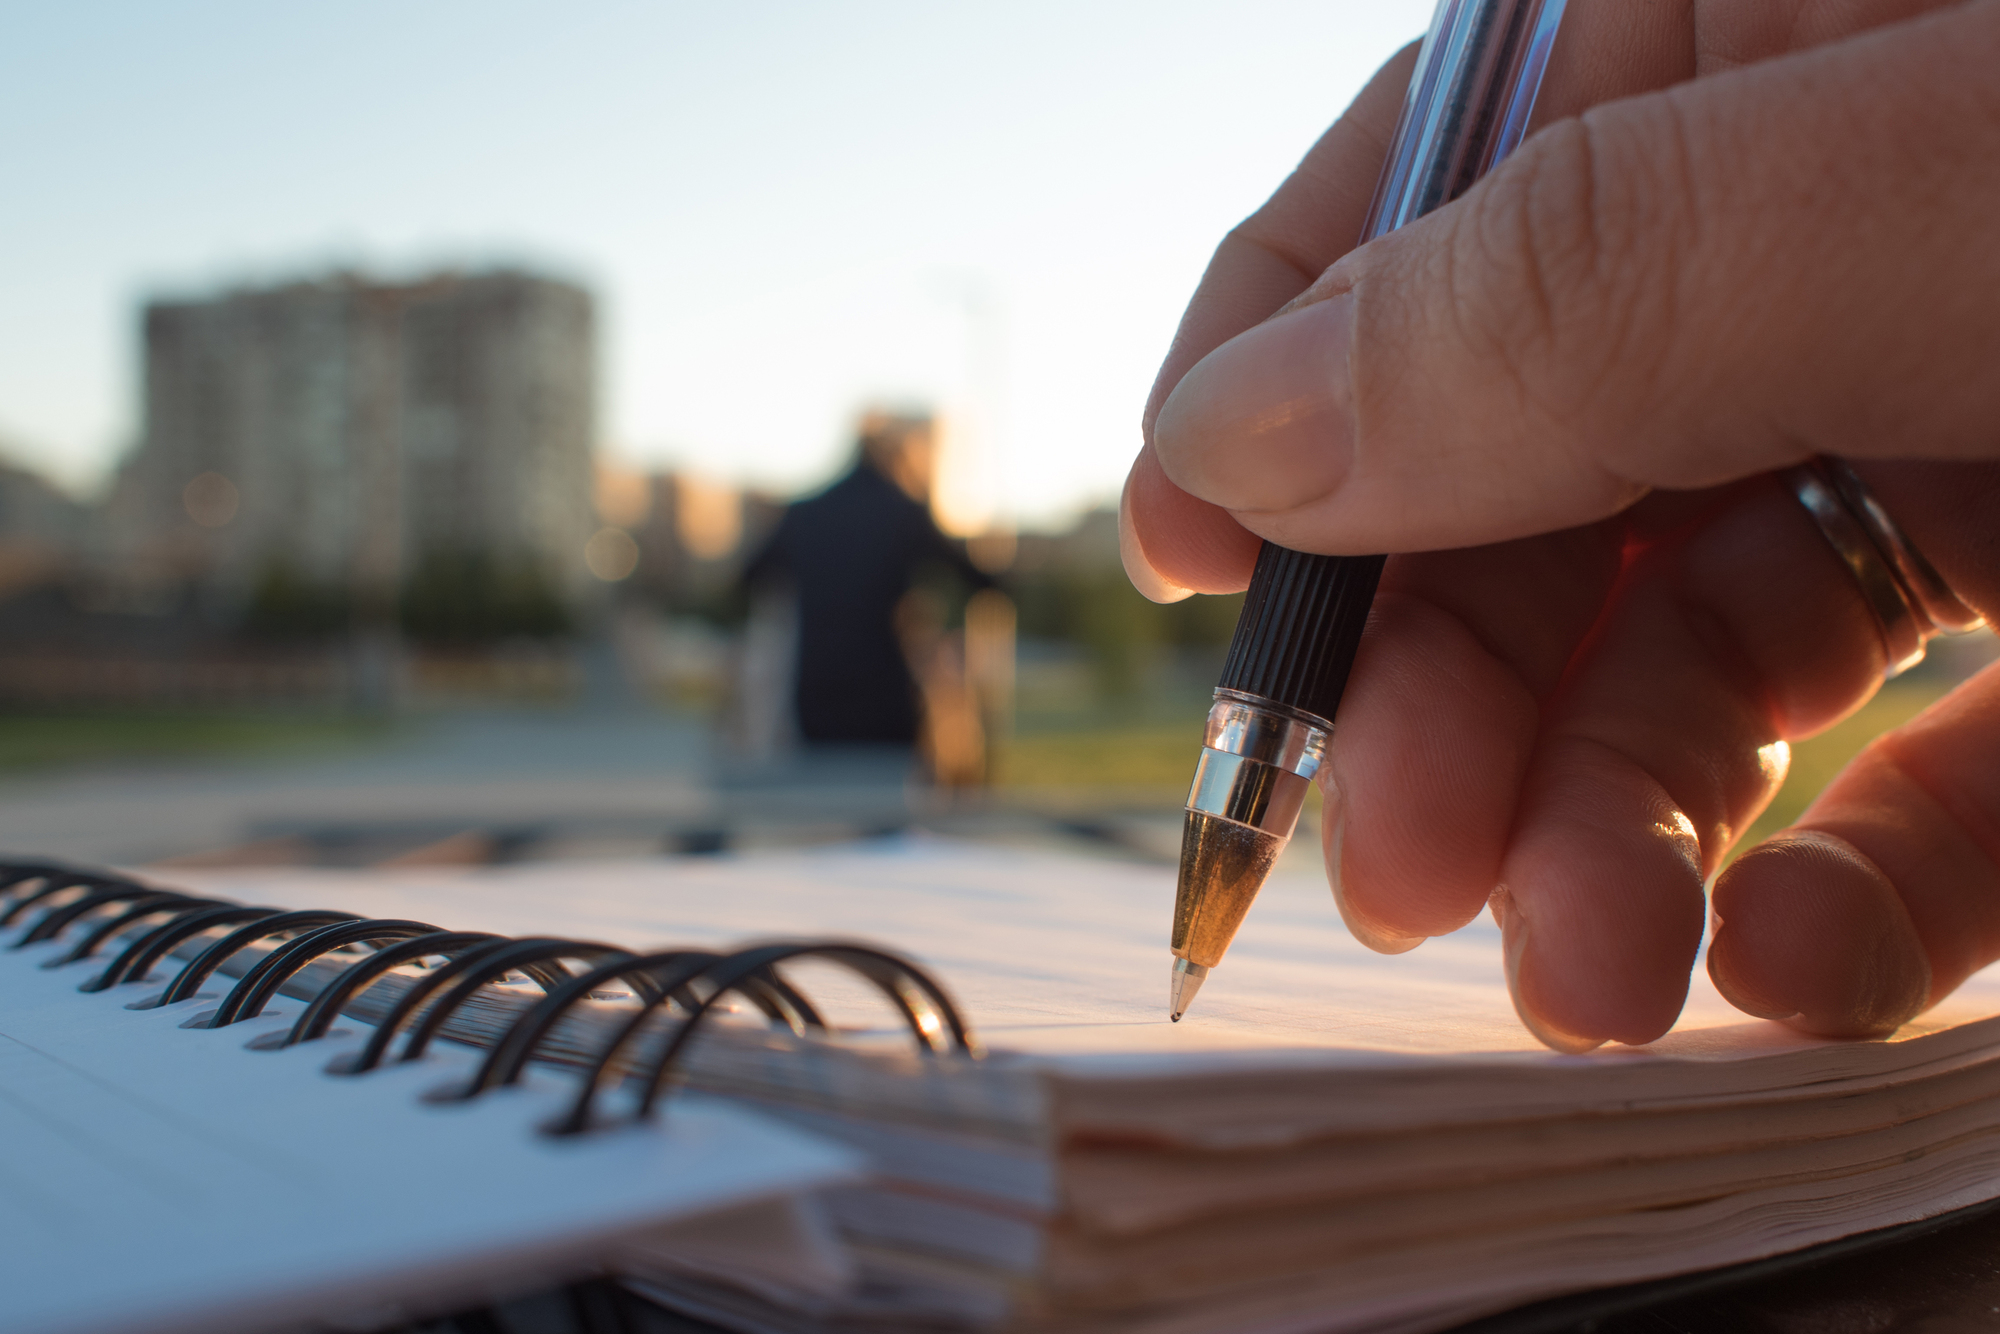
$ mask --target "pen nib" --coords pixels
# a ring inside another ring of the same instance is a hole
[[[1177,1023],[1185,1013],[1209,972],[1207,967],[1194,964],[1176,956],[1170,977],[1170,1020]]]

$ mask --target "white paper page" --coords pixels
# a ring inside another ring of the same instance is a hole
[[[662,1124],[556,1141],[536,1134],[570,1087],[561,1077],[462,1104],[425,1104],[419,1095],[467,1069],[466,1057],[450,1055],[361,1077],[328,1076],[322,1067],[354,1042],[332,1038],[276,1052],[246,1050],[246,1041],[291,1023],[301,1005],[281,1000],[270,1016],[214,1031],[179,1027],[214,1000],[139,1012],[124,1008],[138,988],[86,995],[75,990],[99,965],[39,968],[58,946],[0,953],[0,1320],[11,1334],[137,1334],[258,1328],[304,1318],[434,1309],[532,1288],[584,1272],[620,1238],[690,1215],[845,1178],[852,1156],[751,1114],[690,1098],[675,1099]]]
[[[1486,918],[1401,956],[1375,955],[1346,934],[1322,880],[1282,873],[1267,883],[1233,947],[1181,1024],[1165,1018],[1174,869],[912,837],[783,853],[462,869],[187,871],[159,878],[246,901],[418,918],[452,928],[567,935],[635,946],[730,943],[752,938],[839,936],[872,940],[911,955],[943,980],[993,1049],[1056,1056],[1150,1056],[1294,1049],[1421,1056],[1512,1054],[1525,1061],[1576,1061],[1545,1052],[1519,1025],[1505,991],[1498,929]],[[1684,1015],[1673,1033],[1647,1050],[1691,1059],[1756,1055],[1828,1045],[1777,1024],[1748,1018],[1721,999],[1698,962]],[[2000,1013],[2000,967],[1976,975],[1948,1002],[1904,1028],[1901,1039]],[[1588,1060],[1630,1058],[1631,1049],[1613,1048]]]

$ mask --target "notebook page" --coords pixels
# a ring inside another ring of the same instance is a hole
[[[1134,1068],[1202,1053],[1349,1052],[1358,1058],[1465,1056],[1559,1062],[1520,1028],[1505,990],[1498,929],[1486,917],[1403,956],[1379,956],[1351,940],[1318,878],[1280,873],[1266,885],[1227,958],[1209,978],[1192,1013],[1178,1025],[1165,1019],[1174,869],[913,836],[830,848],[734,856],[459,869],[178,871],[172,877],[207,891],[287,907],[324,906],[517,934],[549,932],[634,946],[826,935],[873,939],[910,954],[944,980],[993,1049],[1098,1064],[1114,1058]],[[1675,1031],[1648,1051],[1696,1060],[1765,1055],[1828,1046],[1777,1024],[1748,1018],[1720,998],[1697,963],[1686,1008]],[[2000,969],[1991,969],[1897,1035],[1902,1040],[2000,1014]]]
[[[270,1016],[215,1031],[179,1027],[213,1000],[142,1012],[125,1009],[133,989],[87,995],[74,990],[98,965],[42,970],[59,946],[0,953],[0,1276],[9,1334],[135,1333],[260,1328],[310,1317],[363,1318],[442,1309],[582,1274],[615,1243],[698,1213],[814,1187],[850,1174],[851,1156],[751,1114],[691,1098],[674,1101],[664,1125],[552,1142],[533,1133],[569,1088],[560,1078],[464,1104],[430,1105],[420,1095],[465,1069],[465,1057],[452,1055],[359,1078],[328,1076],[322,1067],[349,1042],[334,1038],[277,1052],[246,1050],[247,1040],[290,1024],[300,1003],[281,1001]]]

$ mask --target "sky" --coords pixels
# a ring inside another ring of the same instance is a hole
[[[1180,312],[1223,232],[1260,204],[1377,65],[1427,24],[1426,0],[1237,0],[973,5],[864,0],[802,4],[347,0],[338,6],[213,3],[0,3],[0,196],[9,201],[0,261],[0,450],[80,491],[98,485],[139,430],[136,361],[139,303],[349,268],[393,278],[441,267],[525,266],[585,284],[600,308],[601,448],[609,458],[791,492],[827,479],[845,458],[856,411],[869,402],[933,405],[948,414],[960,491],[996,516],[1043,524],[1114,497],[1137,444],[1140,408]]]

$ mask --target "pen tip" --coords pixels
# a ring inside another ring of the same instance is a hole
[[[1170,975],[1170,1021],[1178,1023],[1186,1012],[1208,973],[1208,968],[1176,957]]]

